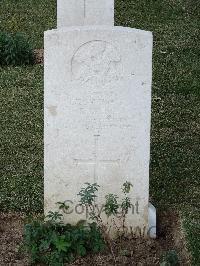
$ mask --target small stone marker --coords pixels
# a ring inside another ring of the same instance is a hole
[[[97,182],[100,187],[97,200],[99,210],[105,202],[105,195],[111,193],[121,196],[121,188],[124,182],[129,181],[134,185],[130,195],[133,206],[127,217],[126,225],[133,233],[139,229],[146,234],[149,226],[149,217],[155,217],[148,212],[149,190],[150,131],[151,109],[152,52],[152,34],[145,31],[120,27],[92,26],[83,27],[67,27],[45,32],[45,94],[44,99],[45,124],[44,133],[45,155],[45,189],[44,193],[45,203],[45,212],[57,210],[56,202],[66,201],[70,206],[70,214],[65,214],[65,221],[71,223],[87,218],[85,210],[78,204],[79,199],[77,195],[86,182],[92,183]],[[99,4],[107,2],[106,1],[87,1],[92,3]],[[79,14],[77,20],[74,18],[70,23],[78,24]],[[94,8],[94,17],[96,22],[101,20],[96,15]],[[72,1],[66,1],[71,9]],[[107,23],[106,19],[101,24]]]
[[[57,0],[57,28],[73,26],[98,25],[101,25],[114,26],[114,0]]]

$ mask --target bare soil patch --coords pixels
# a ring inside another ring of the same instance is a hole
[[[19,214],[11,213],[6,214],[2,213],[0,215],[0,265],[3,266],[21,266],[28,265],[28,261],[27,256],[26,256],[20,252],[20,247],[22,242],[23,236],[23,216]]]
[[[181,227],[179,216],[176,212],[162,212],[158,218],[158,236],[156,240],[150,239],[129,239],[127,238],[120,241],[118,240],[113,243],[113,247],[116,258],[117,265],[135,265],[139,266],[152,265],[159,265],[161,256],[168,250],[176,250],[179,256],[180,261],[180,265],[191,265],[190,261],[190,257],[186,250],[185,239]],[[0,266],[24,266],[29,265],[27,256],[20,251],[20,247],[23,237],[23,230],[24,218],[21,214],[11,213],[7,214],[1,213],[0,216]],[[79,259],[72,263],[73,266],[84,265],[82,266],[91,265],[114,265],[114,261],[112,255],[108,252],[102,253],[104,254],[90,255]]]

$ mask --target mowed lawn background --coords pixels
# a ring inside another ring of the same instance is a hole
[[[115,21],[116,25],[131,27],[152,31],[154,36],[153,67],[152,120],[151,145],[150,192],[153,204],[160,210],[179,210],[187,239],[188,247],[193,257],[193,265],[200,265],[200,146],[200,83],[199,79],[200,71],[200,0],[115,0]],[[0,211],[42,212],[43,208],[43,65],[21,67],[5,67],[0,69],[0,154],[1,158],[0,169]],[[43,48],[43,31],[56,27],[56,1],[50,0],[0,0],[0,31],[13,32],[23,32],[28,37],[34,48]]]

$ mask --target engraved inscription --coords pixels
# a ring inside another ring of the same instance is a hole
[[[93,40],[82,45],[77,49],[72,58],[71,63],[72,80],[77,80],[83,83],[90,81],[97,82],[103,84],[111,82],[111,81],[120,79],[121,75],[121,57],[118,49],[111,44],[105,41],[99,40]]]
[[[97,182],[97,171],[98,165],[102,164],[107,165],[112,164],[116,164],[118,165],[120,161],[120,159],[114,160],[103,160],[98,157],[98,138],[101,136],[99,135],[94,135],[94,146],[93,159],[74,159],[74,161],[76,165],[81,164],[85,164],[92,165],[94,166],[93,170],[93,174],[94,182]]]

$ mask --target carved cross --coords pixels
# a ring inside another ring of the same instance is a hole
[[[75,26],[97,25],[110,26],[114,26],[114,0],[61,0],[57,0],[57,20],[58,28],[64,27]]]
[[[121,159],[111,160],[103,160],[98,157],[98,142],[100,135],[94,135],[94,147],[93,158],[87,159],[74,159],[74,161],[76,165],[80,164],[93,165],[93,174],[94,182],[97,182],[97,169],[100,164],[108,165],[115,164],[119,164],[120,160]]]

